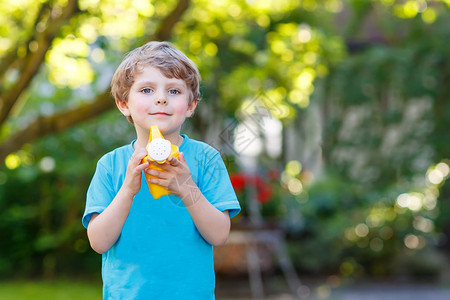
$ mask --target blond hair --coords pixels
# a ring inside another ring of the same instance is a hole
[[[189,90],[189,104],[196,100],[200,100],[199,84],[201,78],[198,70],[195,64],[183,53],[168,42],[162,42],[152,41],[131,51],[126,55],[114,74],[111,83],[111,92],[115,100],[127,102],[130,89],[134,82],[136,75],[140,73],[145,66],[151,66],[159,69],[163,75],[169,78],[174,78],[184,80]],[[128,118],[131,123],[132,121],[130,118]]]

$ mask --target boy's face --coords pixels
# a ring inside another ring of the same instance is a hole
[[[184,80],[173,78],[168,78],[163,75],[158,68],[146,65],[140,73],[136,74],[133,85],[131,86],[127,102],[116,101],[119,110],[126,116],[130,116],[133,120],[138,135],[138,139],[147,139],[151,125],[158,125],[159,129],[166,139],[176,141],[180,133],[180,129],[186,118],[192,116],[198,101],[195,100],[189,105],[189,91]]]

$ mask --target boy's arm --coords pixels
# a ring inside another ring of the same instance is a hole
[[[197,228],[201,234],[208,242],[214,246],[223,246],[227,240],[230,230],[231,223],[228,211],[221,212],[206,199],[197,187],[196,188],[198,192],[191,193],[184,197],[180,197],[183,201]]]
[[[101,254],[109,250],[115,243],[119,237],[130,210],[134,196],[140,190],[142,171],[149,166],[148,162],[140,164],[142,160],[145,156],[147,152],[143,149],[139,149],[134,152],[128,164],[127,171],[123,185],[113,200],[101,214],[96,213],[92,215],[87,230],[88,238],[93,250]]]
[[[191,173],[185,161],[183,153],[180,153],[179,158],[170,157],[167,162],[159,166],[163,171],[154,170],[149,168],[144,170],[149,174],[159,178],[150,178],[150,182],[166,187],[172,193],[180,198],[183,202],[201,235],[211,244],[215,246],[220,246],[224,244],[228,238],[231,224],[228,211],[222,212],[215,207],[206,199],[192,179]]]

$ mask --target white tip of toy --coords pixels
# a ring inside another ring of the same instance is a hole
[[[153,140],[148,144],[147,149],[148,155],[154,160],[158,162],[160,162],[165,160],[170,157],[171,151],[171,143],[167,140],[160,138],[158,138]]]

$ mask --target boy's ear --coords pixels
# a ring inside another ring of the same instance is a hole
[[[194,100],[189,104],[186,117],[191,117],[193,114],[199,101],[200,100],[196,99]]]
[[[119,99],[115,99],[116,104],[118,108],[125,117],[129,117],[131,115],[128,107],[127,102],[118,100]]]

